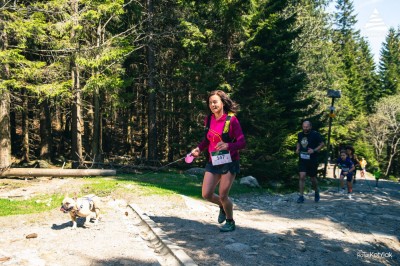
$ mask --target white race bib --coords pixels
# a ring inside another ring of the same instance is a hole
[[[211,152],[212,165],[213,164],[214,166],[228,163],[232,162],[231,156],[229,152],[230,151],[225,150],[221,150],[223,151]]]
[[[306,152],[301,152],[300,154],[300,158],[303,159],[309,160],[310,158],[310,154],[309,154]]]

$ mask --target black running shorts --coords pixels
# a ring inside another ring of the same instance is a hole
[[[318,165],[318,161],[314,159],[309,160],[299,159],[299,165],[298,163],[299,172],[306,172],[308,176],[312,177],[316,177],[317,175]]]
[[[208,162],[206,165],[205,170],[214,174],[226,174],[228,171],[232,173],[232,174],[236,174],[240,172],[240,168],[239,161],[237,160],[235,161],[233,161],[230,163],[214,166],[213,166],[211,162]]]

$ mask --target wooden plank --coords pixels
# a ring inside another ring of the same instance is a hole
[[[112,176],[116,175],[116,170],[102,169],[58,169],[36,168],[10,168],[0,172],[0,176],[7,177],[31,176],[40,177],[48,176],[55,177],[72,177],[95,176]]]

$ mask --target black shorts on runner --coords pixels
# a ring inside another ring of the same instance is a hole
[[[353,173],[348,173],[346,176],[345,174],[347,182],[351,182],[353,179]],[[340,174],[343,175],[343,173]]]
[[[298,166],[299,172],[306,172],[307,175],[311,177],[316,177],[317,175],[318,165],[318,161],[316,160],[308,160],[300,159],[299,162]]]
[[[235,161],[233,161],[230,163],[214,166],[211,162],[208,162],[205,167],[205,170],[214,174],[226,174],[228,171],[234,174],[240,173],[240,168],[239,161],[237,160]]]

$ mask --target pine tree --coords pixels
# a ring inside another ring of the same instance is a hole
[[[400,28],[396,31],[394,28],[390,28],[388,34],[381,50],[381,58],[379,68],[379,72],[381,86],[380,93],[376,96],[381,97],[397,94],[400,92],[400,48]]]
[[[305,74],[298,66],[299,54],[293,48],[293,42],[301,32],[301,28],[292,27],[296,21],[296,17],[294,13],[290,15],[284,15],[283,11],[290,1],[261,1],[255,8],[249,25],[248,38],[242,54],[242,61],[239,66],[242,73],[242,81],[236,96],[242,107],[243,125],[248,141],[248,159],[253,162],[253,168],[269,168],[269,173],[262,172],[265,179],[266,175],[270,177],[285,176],[285,171],[292,171],[285,166],[287,160],[283,159],[287,152],[282,148],[282,144],[289,134],[292,134],[300,123],[300,119],[305,116],[303,112],[309,103],[309,99],[300,100],[299,93],[306,87]],[[259,165],[255,165],[255,160]]]
[[[336,128],[337,134],[336,138],[343,143],[349,143],[354,145],[361,136],[357,134],[353,132],[359,132],[361,124],[359,120],[370,110],[372,101],[371,96],[375,94],[377,87],[374,61],[373,61],[368,43],[360,36],[360,32],[354,28],[357,21],[352,0],[337,0],[336,10],[334,22],[335,26],[332,39],[340,57],[342,70],[344,74],[341,84],[342,96],[337,105],[337,126]]]

